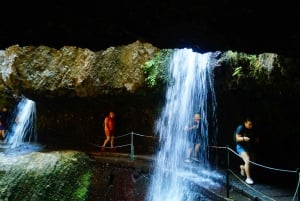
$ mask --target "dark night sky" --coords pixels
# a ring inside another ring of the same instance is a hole
[[[221,50],[232,50],[252,53],[269,52],[291,55],[298,55],[300,51],[299,16],[298,5],[287,1],[283,3],[256,1],[232,1],[226,0],[214,1],[208,0],[170,1],[149,0],[133,2],[124,0],[94,1],[38,1],[38,3],[29,1],[8,1],[0,13],[1,20],[0,35],[0,48],[4,49],[15,44],[22,46],[29,45],[46,45],[52,47],[59,48],[65,45],[70,45],[90,49],[94,51],[105,49],[111,46],[126,45],[139,39],[161,48],[175,48],[190,47],[201,52]]]

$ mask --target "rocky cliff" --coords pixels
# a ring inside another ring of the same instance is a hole
[[[95,97],[103,95],[114,95],[123,93],[134,93],[144,86],[144,73],[141,68],[142,64],[149,59],[154,57],[158,49],[150,44],[137,41],[127,46],[111,47],[105,50],[97,52],[76,47],[65,46],[58,50],[50,47],[42,46],[35,47],[31,46],[21,47],[17,45],[6,48],[8,49],[0,51],[1,71],[2,78],[0,88],[1,92],[8,91],[15,91],[26,96],[31,96],[48,97],[55,96],[90,97]]]

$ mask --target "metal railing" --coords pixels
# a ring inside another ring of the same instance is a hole
[[[130,147],[130,151],[129,158],[132,160],[134,160],[135,156],[135,151],[134,140],[134,136],[139,136],[148,138],[157,139],[156,137],[148,135],[139,134],[132,131],[130,133],[122,134],[124,135],[114,137],[115,139],[122,138],[127,137],[125,136],[130,136],[130,142],[129,144],[125,144],[112,147],[105,147],[105,149],[115,149],[123,147]],[[103,147],[95,144],[94,144],[93,145],[98,147],[100,148]]]
[[[230,198],[229,197],[230,187],[230,177],[229,175],[231,174],[243,182],[238,176],[234,174],[234,171],[230,169],[230,153],[234,154],[236,156],[242,159],[241,156],[228,146],[208,146],[211,148],[218,149],[222,149],[226,150],[226,197]],[[148,135],[144,135],[136,133],[132,132],[120,136],[116,136],[115,139],[122,138],[128,136],[130,136],[130,143],[112,147],[105,147],[105,149],[113,149],[130,146],[130,149],[129,158],[134,161],[135,155],[134,136],[139,136],[148,138],[157,139],[156,137]],[[300,167],[296,170],[289,170],[274,168],[267,166],[259,164],[249,160],[249,162],[253,165],[254,165],[267,169],[275,171],[277,171],[295,174],[298,176],[296,188],[291,201],[300,201],[299,196],[300,176]],[[248,184],[244,182],[244,184],[261,195],[263,197],[269,197],[262,193],[257,191],[249,185]],[[98,145],[94,144],[92,144],[98,147],[103,147]],[[269,198],[269,200],[273,200],[275,199]]]
[[[229,199],[230,185],[230,179],[229,175],[231,174],[243,182],[238,176],[234,174],[234,171],[230,169],[230,153],[231,153],[238,157],[242,159],[242,157],[232,149],[228,146],[223,147],[219,146],[209,146],[212,148],[219,149],[223,149],[227,151],[226,156],[226,195]],[[249,160],[249,164],[250,163],[253,165],[261,167],[269,170],[282,172],[294,174],[298,177],[297,180],[297,184],[291,201],[300,201],[299,196],[300,175],[300,169],[298,168],[295,170],[290,170],[275,168],[267,166],[258,163],[252,162],[254,161]],[[254,191],[255,191],[263,196],[261,197],[269,197],[257,191],[256,190],[246,183],[244,182],[245,186],[246,185]],[[269,200],[273,200],[275,199],[269,198]]]

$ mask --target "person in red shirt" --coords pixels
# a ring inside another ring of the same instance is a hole
[[[108,116],[105,117],[104,122],[104,131],[106,138],[101,148],[102,151],[106,151],[105,150],[106,145],[109,141],[110,143],[111,150],[113,150],[114,144],[115,126],[115,113],[111,111]]]

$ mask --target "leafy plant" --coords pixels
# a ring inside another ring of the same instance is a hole
[[[229,53],[226,55],[227,59],[227,63],[231,64],[231,65],[233,69],[232,77],[235,77],[237,82],[241,81],[241,79],[245,79],[249,80],[250,79],[255,80],[259,82],[267,82],[269,77],[269,73],[270,69],[264,65],[267,57],[265,59],[264,56],[258,55],[254,55],[242,53],[237,54]]]
[[[233,77],[237,77],[238,79],[244,76],[242,69],[243,69],[240,65],[238,68],[237,66],[234,70],[234,71],[232,75]]]
[[[168,71],[169,61],[170,63],[170,58],[173,52],[173,50],[169,49],[164,49],[157,53],[157,54],[154,58],[146,62],[145,63],[142,67],[146,76],[145,80],[147,84],[151,87],[154,87],[162,83],[165,83],[169,81]]]

